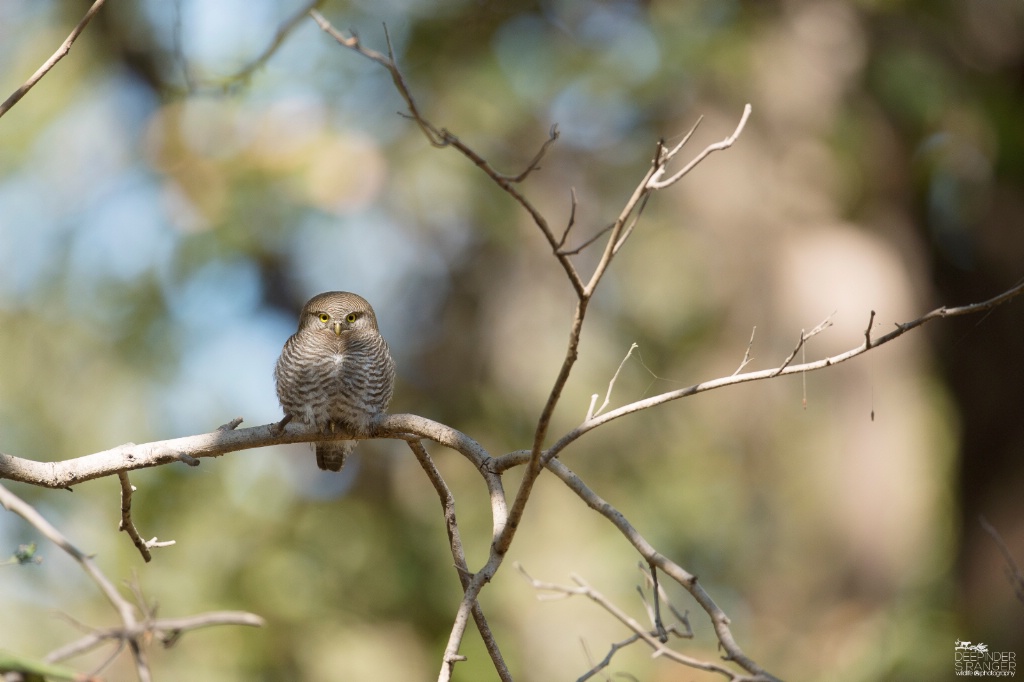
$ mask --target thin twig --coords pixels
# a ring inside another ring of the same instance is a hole
[[[660,641],[657,633],[648,631],[638,622],[577,575],[570,575],[576,587],[540,581],[533,578],[517,563],[516,567],[536,590],[553,592],[568,595],[582,595],[594,602],[626,626],[653,650],[653,657],[663,657],[696,669],[719,673],[734,681],[760,679],[770,679],[763,676],[751,677],[737,673],[718,664],[688,656],[665,646],[664,642]]]
[[[749,679],[768,680],[776,679],[742,651],[731,632],[729,619],[698,582],[696,577],[658,552],[630,523],[623,514],[593,491],[570,469],[561,460],[554,459],[547,461],[547,467],[589,507],[599,513],[611,522],[650,565],[656,565],[662,572],[687,590],[708,615],[721,645],[726,653],[726,659],[736,662],[740,667],[755,676]]]
[[[67,55],[73,44],[106,0],[94,0],[92,5],[67,38],[57,50],[26,82],[11,94],[0,106],[0,118],[4,115],[56,65],[61,59]]]
[[[737,369],[733,373],[731,376],[735,376],[741,372],[749,363],[752,360],[751,355],[752,346],[756,332],[756,326],[754,326],[742,361]]]
[[[776,376],[782,373],[790,364],[796,356],[804,347],[805,342],[833,325],[832,318],[836,313],[834,312],[809,332],[802,330],[797,344],[789,355],[776,371]],[[864,347],[869,350],[869,345]]]
[[[91,557],[77,548],[33,507],[16,496],[5,487],[0,484],[0,505],[17,514],[34,527],[46,538],[72,557],[98,586],[100,590],[119,614],[126,632],[137,633],[139,623],[134,607],[119,593],[98,567]],[[130,638],[128,643],[134,657],[137,672],[142,682],[149,682],[151,676],[147,661],[138,639]]]
[[[727,149],[734,144],[742,132],[752,111],[751,104],[746,104],[740,121],[732,134],[719,142],[709,145],[685,166],[673,175],[665,180],[661,179],[667,168],[667,163],[682,147],[689,138],[689,134],[676,148],[666,154],[658,170],[649,180],[647,188],[653,190],[663,189],[677,182],[694,168],[713,152]]]
[[[545,463],[558,455],[566,447],[586,433],[604,424],[627,415],[682,398],[742,383],[771,379],[780,376],[820,370],[845,362],[893,341],[908,332],[933,320],[969,315],[987,311],[1006,303],[1024,293],[1024,280],[988,300],[958,307],[940,307],[909,322],[896,324],[896,329],[872,341],[870,348],[864,343],[848,351],[806,363],[744,373],[711,380],[654,396],[622,406],[586,421],[564,435],[544,453]],[[495,459],[492,469],[502,472],[522,456],[515,452]]]
[[[265,65],[281,46],[289,35],[295,30],[309,12],[321,6],[326,0],[313,0],[298,10],[279,26],[271,42],[259,56],[236,72],[223,80],[227,83],[243,81]]]
[[[146,543],[141,537],[135,525],[131,515],[131,504],[132,494],[136,489],[130,482],[127,472],[122,471],[118,473],[121,490],[121,519],[118,530],[127,532],[146,563],[152,560],[152,556]]]
[[[549,137],[524,173],[514,176],[499,173],[479,154],[446,129],[437,127],[422,114],[397,64],[385,25],[385,34],[388,44],[388,55],[364,47],[356,35],[346,36],[335,29],[319,11],[313,9],[308,12],[321,29],[343,46],[379,64],[387,69],[397,90],[408,107],[408,117],[415,122],[429,142],[436,147],[453,147],[482,170],[495,183],[527,211],[533,221],[541,231],[578,295],[583,292],[583,283],[574,266],[567,255],[559,253],[559,243],[546,219],[539,211],[514,185],[529,173],[558,136],[557,128],[553,127],[549,133]]]
[[[594,404],[599,395],[593,393],[590,410],[589,408],[586,419],[587,421],[598,415],[608,406],[610,400],[610,396],[618,377],[627,361],[631,357],[633,350],[638,349],[638,344],[633,342],[614,374],[609,383],[606,393],[604,401],[600,407],[595,412],[593,409]]]
[[[540,162],[547,152],[549,148],[560,136],[557,124],[553,124],[550,129],[548,139],[544,142],[539,150],[521,173],[515,176],[503,176],[508,182],[515,183],[521,183],[534,171],[540,169]]]
[[[628,638],[619,642],[612,644],[604,659],[593,665],[593,667],[578,678],[576,682],[584,682],[590,679],[599,672],[610,665],[613,658],[618,651],[640,640],[640,635],[634,634]]]
[[[560,248],[564,240],[560,242],[560,247],[559,254],[568,256],[573,255],[577,255],[610,231],[615,227],[614,222],[603,227],[577,247],[570,249]],[[565,234],[568,235],[568,228]]]
[[[1007,575],[1014,589],[1015,594],[1018,600],[1024,603],[1024,574],[997,529],[988,522],[984,516],[979,516],[979,522],[983,529],[992,537],[1004,558],[1007,565]]]
[[[557,244],[557,249],[562,250],[570,232],[575,223],[576,213],[578,202],[575,188],[573,186],[570,190],[570,196],[571,200],[570,213],[565,229]]]

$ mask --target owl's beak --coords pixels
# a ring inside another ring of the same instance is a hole
[[[342,330],[342,324],[339,322],[335,322],[333,325],[333,329],[335,334],[340,337]]]

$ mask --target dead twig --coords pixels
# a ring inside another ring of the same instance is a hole
[[[84,29],[102,6],[105,0],[94,0],[87,12],[72,31],[68,37],[51,57],[21,86],[10,95],[0,106],[0,117],[7,113],[30,90],[64,57],[68,54],[72,46]]]
[[[696,669],[718,673],[733,681],[770,679],[762,676],[749,676],[736,672],[718,664],[688,656],[666,646],[664,641],[660,640],[658,631],[649,631],[610,600],[580,577],[574,574],[570,576],[576,586],[569,586],[540,581],[533,578],[517,563],[516,567],[535,590],[552,593],[563,596],[571,596],[582,595],[593,601],[632,631],[637,638],[647,644],[653,650],[652,657],[663,657]],[[593,670],[580,679],[586,679],[591,673],[597,671]],[[672,626],[673,634],[676,626]]]
[[[121,470],[118,475],[121,487],[121,520],[119,524],[119,530],[127,533],[146,562],[151,561],[152,555],[149,548],[158,547],[165,547],[174,545],[176,541],[160,541],[155,537],[147,541],[142,538],[135,525],[131,515],[131,504],[132,496],[136,489],[130,482],[127,472]]]
[[[983,529],[992,537],[1001,553],[1006,563],[1006,574],[1013,587],[1016,596],[1018,600],[1024,603],[1024,573],[1017,563],[1005,542],[996,528],[990,524],[984,516],[979,516],[979,522]]]

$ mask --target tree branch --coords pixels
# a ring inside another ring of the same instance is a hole
[[[379,64],[387,69],[397,90],[405,101],[409,111],[408,117],[414,121],[431,144],[436,147],[453,147],[482,170],[494,182],[526,210],[542,233],[578,295],[582,293],[583,284],[573,264],[567,255],[560,252],[560,243],[543,215],[514,185],[527,177],[535,168],[549,147],[558,137],[558,126],[552,126],[547,140],[522,174],[510,176],[497,172],[484,158],[446,129],[435,126],[421,113],[398,67],[388,38],[388,56],[362,45],[356,35],[346,36],[335,29],[320,12],[314,9],[308,13],[321,29],[343,46]]]
[[[770,676],[760,675],[750,676],[739,674],[720,665],[688,656],[666,646],[659,638],[656,632],[650,632],[634,619],[577,575],[570,576],[576,586],[566,586],[537,580],[528,575],[521,566],[516,566],[536,590],[553,592],[567,596],[582,595],[593,601],[627,627],[653,650],[653,657],[663,657],[696,669],[718,673],[735,682],[748,682],[772,680]],[[587,679],[588,675],[580,679]]]
[[[775,378],[781,376],[824,369],[849,360],[875,349],[932,320],[969,315],[987,311],[1008,302],[1024,292],[1024,280],[1009,289],[985,301],[957,307],[941,307],[908,322],[895,324],[896,329],[868,343],[867,338],[861,345],[848,351],[811,362],[793,365],[785,364],[776,368],[738,374],[711,380],[630,403],[585,421],[566,434],[547,450],[544,456],[545,462],[557,456],[564,448],[584,434],[612,420],[668,402],[693,395],[742,383]],[[514,466],[521,457],[521,453],[510,453],[496,459],[492,466],[496,471],[502,471],[510,465]],[[804,341],[808,334],[803,334]]]
[[[5,114],[30,90],[64,57],[69,53],[73,44],[91,20],[102,6],[105,0],[94,0],[89,9],[72,31],[68,37],[51,57],[21,86],[10,95],[0,106],[0,118]]]
[[[464,591],[468,588],[472,575],[467,564],[457,523],[454,497],[420,440],[409,440],[408,444],[437,492],[441,502],[451,549],[457,573]],[[512,677],[479,603],[473,603],[472,608],[472,615],[497,672],[502,682],[511,682]]]

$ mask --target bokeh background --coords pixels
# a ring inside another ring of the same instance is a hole
[[[373,302],[400,369],[394,408],[450,423],[497,454],[525,447],[564,352],[574,295],[536,229],[516,205],[455,151],[432,149],[409,120],[385,70],[342,48],[305,18],[261,67],[236,79],[301,4],[272,0],[108,2],[62,62],[0,122],[0,451],[39,460],[65,459],[116,446],[206,432],[239,415],[251,426],[279,419],[271,369],[305,299],[325,289],[355,290]],[[751,370],[779,364],[805,330],[834,313],[834,326],[808,344],[808,360],[858,346],[872,309],[878,335],[937,306],[981,301],[1016,283],[1024,270],[1024,9],[1020,1],[446,2],[331,0],[320,8],[335,25],[384,50],[383,22],[420,107],[504,171],[518,174],[557,122],[562,137],[522,188],[556,227],[568,219],[571,187],[578,195],[576,244],[612,220],[645,171],[658,138],[676,141],[703,115],[692,150],[730,134],[748,101],[755,112],[736,148],[712,157],[682,183],[655,196],[591,308],[578,366],[555,420],[554,435],[577,425],[634,341],[611,401],[619,404],[735,371],[756,325]],[[995,544],[978,526],[982,512],[1024,563],[1024,306],[1017,302],[982,316],[939,322],[828,372],[736,387],[666,405],[608,425],[570,448],[563,458],[666,554],[698,576],[731,619],[746,653],[785,679],[930,680],[952,678],[954,639],[1024,655],[1024,617]],[[228,607],[264,615],[265,629],[222,628],[187,634],[173,649],[152,651],[158,680],[414,680],[434,678],[459,597],[436,494],[401,443],[368,442],[341,476],[321,474],[307,446],[269,448],[135,473],[135,518],[144,536],[178,541],[146,565],[118,528],[118,482],[100,479],[64,493],[11,484],[117,580],[135,579],[165,617]],[[589,601],[540,601],[508,562],[481,601],[517,680],[574,679],[629,633]],[[510,555],[539,579],[565,582],[574,571],[640,619],[638,558],[619,535],[551,477],[542,478]],[[82,634],[73,622],[113,626],[116,616],[70,559],[40,542],[41,565],[0,567],[0,648],[36,657]],[[0,97],[20,86],[66,37],[89,3],[5,0],[0,5]],[[454,493],[472,568],[486,556],[491,521],[484,486],[469,464],[453,453],[433,450]],[[704,679],[636,647],[618,654],[609,670],[651,680]],[[711,626],[683,590],[670,588],[675,604],[691,613],[697,636],[681,648],[692,656],[717,657]],[[494,678],[471,626],[457,680]],[[0,556],[39,538],[18,517],[0,514]],[[108,671],[109,679],[133,679],[125,659]]]

